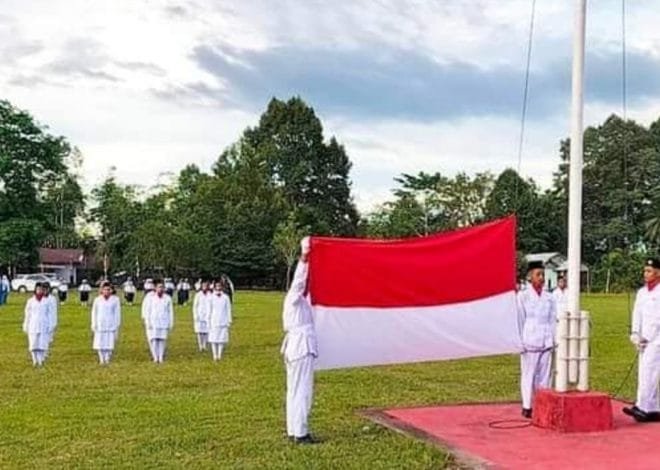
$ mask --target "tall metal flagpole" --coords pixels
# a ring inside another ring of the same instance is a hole
[[[569,187],[568,244],[568,296],[569,324],[579,325],[579,318],[581,314],[580,305],[581,247],[582,191],[583,143],[583,94],[586,14],[586,0],[575,0],[573,44],[571,123]],[[575,361],[575,357],[567,344],[561,344],[564,339],[560,337],[559,353],[563,349],[573,356],[565,359],[560,357],[557,363],[557,371],[555,389],[560,392],[566,391],[568,387],[568,368],[569,360]],[[588,390],[588,377],[580,377],[579,390],[584,391]],[[567,328],[570,332],[568,342],[576,342],[577,328]]]

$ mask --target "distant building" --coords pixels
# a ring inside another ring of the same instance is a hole
[[[526,256],[526,262],[540,261],[544,263],[545,271],[546,287],[550,290],[554,289],[557,284],[557,278],[560,273],[566,273],[568,269],[568,262],[565,256],[558,252],[549,252],[545,253],[534,253]],[[588,290],[589,286],[589,270],[587,266],[583,264],[581,266],[581,290]]]
[[[60,279],[68,283],[71,283],[76,286],[78,282],[78,269],[86,267],[86,260],[82,249],[61,249],[39,248],[39,267],[42,272],[54,273]]]

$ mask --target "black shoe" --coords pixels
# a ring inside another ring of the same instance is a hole
[[[320,442],[309,434],[306,435],[301,437],[294,437],[293,442],[296,444],[316,444]]]
[[[531,419],[532,417],[532,409],[527,409],[523,408],[521,413],[524,418]]]
[[[638,422],[650,422],[653,420],[653,416],[651,416],[647,413],[635,406],[632,407],[624,407],[622,411],[627,415],[632,417]]]
[[[649,422],[660,422],[660,412],[655,411],[653,412],[648,412],[647,415]]]

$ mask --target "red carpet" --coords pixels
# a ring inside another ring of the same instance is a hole
[[[449,450],[461,461],[469,465],[480,465],[492,468],[517,469],[555,469],[559,468],[582,469],[660,469],[660,423],[637,424],[620,411],[624,404],[613,400],[614,429],[610,431],[574,434],[560,433],[534,427],[515,429],[494,429],[488,424],[500,420],[513,420],[500,426],[522,424],[519,404],[485,404],[385,410],[365,413],[376,421],[387,426],[440,445]]]

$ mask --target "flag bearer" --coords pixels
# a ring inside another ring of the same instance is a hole
[[[636,404],[632,407],[623,409],[624,413],[629,415],[639,422],[660,421],[660,404],[658,400],[658,382],[660,378],[660,286],[660,260],[656,258],[646,260],[643,273],[645,286],[640,289],[637,294],[632,315],[632,331],[630,339],[639,352],[637,395]]]
[[[207,347],[209,327],[208,326],[209,317],[211,310],[211,305],[213,294],[209,288],[209,282],[205,279],[201,284],[201,290],[196,293],[193,305],[193,326],[197,339],[198,347],[200,352],[205,351]]]
[[[229,298],[223,291],[224,286],[221,281],[216,281],[214,285],[214,292],[211,297],[210,308],[210,312],[208,318],[208,341],[211,345],[213,360],[218,361],[221,359],[224,346],[228,343],[229,337],[229,330],[232,321],[231,306]]]
[[[310,251],[310,242],[307,236],[301,243],[302,253],[295,272],[293,280],[284,300],[283,311],[283,326],[285,337],[281,350],[285,361],[287,376],[286,413],[287,429],[287,434],[293,442],[303,444],[317,442],[310,435],[308,427],[308,419],[313,400],[314,360],[318,355],[316,334],[314,328],[311,304],[306,295],[308,272],[308,258]]]
[[[99,363],[103,365],[109,363],[114,350],[119,328],[121,323],[121,308],[119,298],[112,293],[112,287],[110,282],[106,281],[102,283],[99,296],[94,300],[91,313],[91,329],[94,334],[93,341],[93,349],[97,351],[99,358]]]
[[[527,270],[529,286],[517,294],[519,326],[523,348],[521,356],[521,379],[520,383],[522,400],[522,415],[527,418],[531,418],[533,397],[534,393],[537,389],[550,387],[551,377],[551,364],[552,352],[554,348],[557,312],[555,302],[551,294],[544,289],[544,267],[542,262],[530,262]]]
[[[158,280],[154,282],[155,286],[155,291],[144,299],[142,312],[153,360],[156,363],[163,363],[167,339],[170,331],[174,325],[174,318],[173,305],[171,297],[165,293],[164,285],[162,281]]]
[[[50,302],[44,295],[43,287],[41,283],[36,283],[34,296],[29,299],[26,304],[23,326],[23,332],[27,334],[28,338],[28,346],[34,366],[38,367],[42,366],[45,360],[45,354],[49,347],[51,322],[50,315],[51,309]]]

